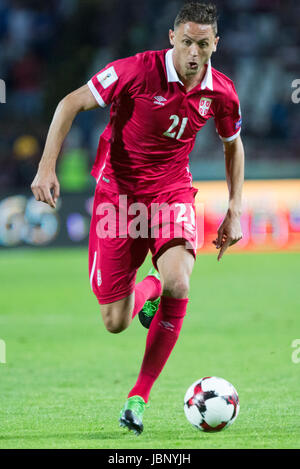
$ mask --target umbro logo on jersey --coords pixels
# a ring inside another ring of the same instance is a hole
[[[166,98],[165,98],[161,96],[155,96],[154,99],[154,103],[159,105],[164,106],[166,101],[167,101]]]

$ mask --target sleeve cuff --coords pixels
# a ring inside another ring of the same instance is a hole
[[[89,80],[87,84],[88,84],[89,88],[99,105],[103,108],[105,108],[107,106],[105,102],[103,100],[101,96],[94,85],[92,81],[93,80]]]
[[[225,142],[229,142],[234,140],[240,135],[241,129],[242,128],[240,128],[237,133],[233,135],[230,137],[223,137],[219,135],[222,141]]]

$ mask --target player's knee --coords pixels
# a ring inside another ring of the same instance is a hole
[[[110,322],[109,321],[105,323],[105,326],[108,332],[115,334],[117,334],[125,330],[128,327],[124,324],[121,324]]]
[[[177,276],[177,275],[169,278],[164,281],[163,288],[163,295],[165,295],[180,299],[181,298],[186,298],[188,297],[189,289],[189,277],[187,276]]]
[[[125,330],[129,326],[130,320],[129,316],[126,311],[120,311],[112,306],[107,305],[105,308],[101,307],[101,311],[105,327],[111,333],[116,334],[121,332]]]
[[[121,320],[115,319],[111,317],[106,317],[108,318],[104,319],[104,324],[108,332],[115,334],[117,334],[123,331],[127,328],[129,324],[124,320]]]

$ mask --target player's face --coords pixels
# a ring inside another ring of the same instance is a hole
[[[215,36],[213,29],[211,25],[206,25],[190,22],[178,25],[175,31],[170,30],[169,33],[170,42],[174,47],[173,55],[175,68],[180,75],[184,77],[190,77],[195,76],[200,73],[203,66],[209,59],[216,50],[219,38]]]

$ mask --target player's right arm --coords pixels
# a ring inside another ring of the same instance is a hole
[[[59,103],[55,111],[48,133],[42,157],[40,161],[37,173],[31,185],[31,188],[36,200],[44,202],[55,208],[57,200],[59,196],[59,183],[55,172],[57,158],[58,158],[63,142],[69,131],[75,118],[79,112],[93,109],[99,106],[95,98],[87,85],[85,85],[65,96]]]

